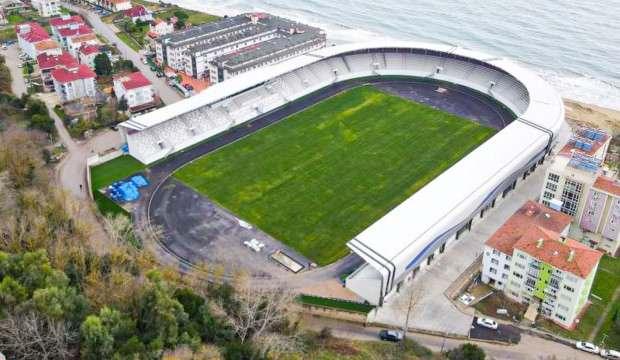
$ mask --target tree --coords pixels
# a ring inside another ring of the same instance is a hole
[[[293,294],[283,289],[254,289],[247,287],[237,291],[234,296],[235,307],[229,309],[229,319],[233,329],[242,343],[251,338],[255,338],[260,337],[263,333],[268,331],[274,326],[286,320],[289,315],[289,310],[294,297]]]
[[[110,76],[112,73],[112,65],[109,58],[106,54],[102,53],[101,53],[97,55],[96,55],[94,59],[95,73],[99,76]]]
[[[63,321],[57,321],[33,312],[29,312],[22,314],[8,314],[8,317],[0,319],[0,342],[2,350],[5,356],[10,359],[66,359],[72,357],[71,346],[77,339],[77,333]]]
[[[447,356],[449,360],[484,360],[486,357],[485,353],[478,345],[467,343],[448,351]]]
[[[127,99],[123,96],[119,99],[118,103],[117,108],[119,111],[127,111],[129,107],[128,104]]]
[[[89,315],[80,327],[81,339],[81,357],[84,359],[90,359],[95,360],[99,359],[110,358],[113,352],[114,338],[110,333],[108,328],[104,325],[99,317],[95,315]]]
[[[145,344],[153,351],[160,350],[164,347],[173,347],[178,344],[182,333],[181,326],[188,322],[188,316],[184,311],[183,306],[174,298],[171,290],[167,283],[161,279],[161,274],[157,272],[150,272],[148,275],[150,282],[147,289],[139,301],[139,316],[137,324],[137,329]]]

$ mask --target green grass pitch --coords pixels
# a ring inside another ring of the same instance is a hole
[[[346,91],[197,160],[175,173],[176,178],[303,254],[322,266],[335,261],[347,253],[346,242],[405,200],[494,134],[494,130],[465,119],[381,91],[371,86],[364,86]]]

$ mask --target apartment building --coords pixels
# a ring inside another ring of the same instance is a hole
[[[584,236],[592,247],[597,247],[611,254],[615,254],[620,245],[620,239],[617,227],[619,209],[614,205],[618,184],[617,179],[609,178],[604,175],[602,163],[607,151],[611,137],[600,130],[588,128],[581,128],[576,130],[575,135],[558,154],[547,171],[541,191],[540,200],[543,204],[570,215],[584,232]]]
[[[482,281],[502,291],[512,300],[527,304],[535,304],[540,314],[566,328],[573,328],[579,316],[585,307],[602,253],[576,241],[566,237],[571,220],[570,216],[529,200],[486,241],[483,257]]]
[[[80,64],[85,64],[94,69],[95,65],[94,60],[97,55],[101,53],[101,47],[98,45],[84,44],[79,48],[78,55],[78,59]]]
[[[294,53],[300,54],[325,45],[325,35],[322,30],[265,13],[250,13],[227,18],[217,22],[201,25],[162,36],[156,41],[156,57],[158,62],[199,79],[208,79],[211,75],[209,63],[218,58],[233,53],[245,54],[250,57],[249,53],[253,51],[263,51],[278,52],[283,51],[287,47],[294,47],[289,54]],[[288,42],[282,41],[262,47],[257,45],[278,38],[289,38]],[[255,62],[254,68],[271,63],[267,62]],[[254,60],[269,54],[254,55]],[[286,58],[283,53],[279,55],[282,60]],[[239,60],[230,60],[231,64]],[[217,78],[209,80],[217,82]],[[235,73],[231,69],[230,74]]]
[[[325,38],[312,33],[300,33],[295,36],[271,39],[248,48],[242,49],[233,53],[219,57],[208,63],[209,79],[211,83],[216,83],[224,81],[245,72],[250,71],[265,66],[277,63],[285,60],[325,46]]]
[[[96,94],[96,75],[86,64],[78,64],[77,66],[68,68],[64,67],[56,68],[51,71],[51,75],[55,91],[58,96],[61,103],[64,103],[88,97],[93,98]]]
[[[59,15],[61,12],[61,4],[59,0],[32,0],[31,3],[33,8],[37,10],[39,16],[44,17],[50,17]]]
[[[19,46],[25,54],[26,54],[32,59],[36,59],[38,53],[36,48],[36,44],[40,42],[50,40],[50,36],[47,32],[42,26],[35,22],[25,23],[16,25],[15,29]]]
[[[115,77],[113,81],[115,94],[118,99],[125,98],[130,112],[135,112],[142,111],[155,106],[158,104],[157,98],[152,83],[140,72],[136,72],[129,74]]]
[[[67,51],[77,58],[79,55],[79,51],[83,46],[92,45],[100,45],[99,41],[95,34],[91,32],[86,34],[80,35],[71,36],[66,38],[67,42],[67,48],[66,46]]]

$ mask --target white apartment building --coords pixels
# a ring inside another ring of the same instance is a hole
[[[604,176],[598,176],[591,188],[585,200],[584,208],[579,222],[580,228],[584,230],[591,242],[596,243],[597,247],[612,255],[617,253],[620,243],[620,181],[616,178],[612,178]]]
[[[602,253],[566,237],[571,220],[570,216],[546,207],[529,200],[486,241],[483,257],[482,281],[502,291],[512,300],[526,304],[536,303],[540,315],[544,316],[566,328],[573,328],[587,301],[598,265]]]
[[[96,93],[96,74],[86,64],[80,64],[72,68],[57,68],[51,71],[51,78],[52,76],[55,91],[58,96],[61,103],[77,100],[88,97],[95,97]]]
[[[602,163],[607,151],[610,140],[610,136],[598,130],[586,128],[576,130],[576,135],[559,153],[553,160],[552,165],[548,168],[541,191],[540,201],[545,205],[572,216],[581,229],[585,231],[585,236],[593,247],[598,247],[610,254],[615,254],[620,245],[620,241],[617,220],[620,215],[620,209],[614,205],[615,194],[619,186],[616,179],[611,179],[603,176]]]
[[[133,112],[137,111],[141,111],[157,105],[156,96],[154,89],[150,81],[140,72],[135,72],[130,74],[117,77],[113,79],[115,95],[118,99],[125,98],[129,107],[129,111]]]
[[[51,40],[49,35],[45,29],[42,26],[35,22],[25,23],[16,25],[15,29],[19,46],[24,53],[28,55],[31,59],[35,59],[39,54],[39,52],[36,45],[41,42],[47,43]]]
[[[217,22],[205,24],[163,36],[157,40],[155,45],[157,60],[160,64],[164,64],[178,71],[183,71],[187,74],[199,79],[210,78],[209,63],[222,56],[239,53],[248,54],[260,48],[263,43],[280,38],[291,39],[287,42],[283,41],[271,45],[265,44],[264,49],[270,49],[271,53],[285,51],[289,46],[296,49],[289,49],[288,54],[296,53],[300,54],[325,46],[325,33],[319,29],[263,13],[250,13],[224,19]],[[311,46],[299,46],[313,40]],[[270,54],[263,54],[254,57],[266,56]],[[280,54],[281,59],[287,58]],[[320,46],[315,45],[320,42]]]
[[[60,8],[61,3],[57,0],[31,0],[32,7],[36,9],[41,17],[47,17],[56,16],[61,14]]]

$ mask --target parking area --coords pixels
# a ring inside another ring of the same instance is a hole
[[[493,329],[479,325],[477,322],[478,318],[474,317],[472,321],[470,330],[469,337],[473,339],[486,340],[499,341],[509,343],[518,344],[521,339],[521,330],[514,326],[499,323],[497,329]]]

